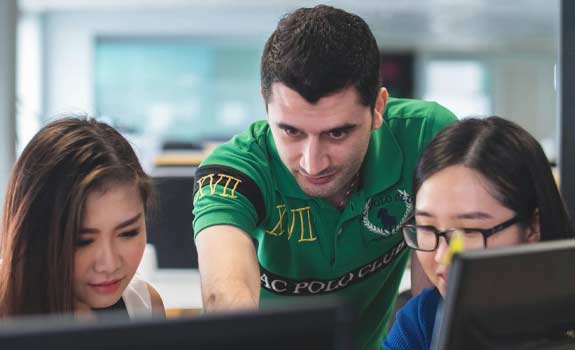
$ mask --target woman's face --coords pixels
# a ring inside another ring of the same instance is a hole
[[[514,217],[515,213],[496,200],[488,191],[490,184],[481,174],[474,170],[460,165],[455,165],[444,169],[430,177],[422,184],[416,195],[415,219],[417,225],[433,226],[441,231],[451,228],[469,228],[490,229]],[[417,256],[427,276],[439,290],[442,296],[445,296],[446,286],[449,269],[443,262],[448,246],[445,239],[441,236],[437,250],[430,252],[416,251]],[[487,248],[539,241],[539,222],[534,222],[531,228],[524,228],[519,224],[514,224],[501,231],[494,234],[487,239]]]
[[[89,193],[86,200],[81,228],[78,236],[75,257],[74,286],[75,308],[76,312],[89,311],[94,308],[101,308],[111,306],[119,300],[123,292],[135,273],[143,255],[146,242],[146,234],[144,206],[139,190],[136,185],[121,183],[113,183],[100,190],[95,190]]]

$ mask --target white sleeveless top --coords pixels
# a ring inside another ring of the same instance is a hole
[[[130,319],[152,317],[152,306],[150,293],[147,286],[147,283],[136,274],[132,279],[122,294],[122,298],[126,306]]]

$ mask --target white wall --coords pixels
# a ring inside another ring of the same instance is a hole
[[[125,14],[118,11],[73,11],[47,12],[44,17],[45,78],[44,89],[44,103],[46,116],[77,111],[94,113],[92,84],[93,46],[96,36],[139,36],[186,35],[200,38],[227,37],[232,33],[239,40],[251,40],[263,42],[275,27],[279,18],[286,12],[285,8],[278,9],[275,16],[269,16],[269,7],[260,20],[254,11],[229,10],[204,8],[193,10],[187,9],[131,12]],[[556,59],[555,52],[548,52],[540,48],[533,52],[517,52],[516,48],[507,50],[498,46],[496,52],[491,52],[482,47],[481,52],[475,53],[467,46],[464,54],[456,54],[422,51],[419,63],[438,57],[454,57],[479,58],[485,63],[490,77],[488,93],[492,99],[493,113],[514,120],[532,132],[538,139],[551,138],[556,139],[556,100],[553,85],[553,65]],[[416,85],[422,84],[419,80]]]
[[[40,22],[38,16],[34,14],[26,15],[21,13],[18,25],[17,72],[16,83],[17,87],[18,107],[16,125],[16,151],[19,155],[33,136],[37,133],[40,128],[40,120],[43,112],[42,101],[42,64],[41,33]]]
[[[245,13],[223,9],[218,11],[216,17],[210,9],[196,10],[182,9],[184,10],[161,10],[154,12],[145,11],[126,14],[117,11],[111,12],[101,11],[89,12],[50,12],[44,15],[44,37],[43,44],[45,49],[44,78],[44,104],[46,116],[80,111],[90,113],[94,112],[93,90],[93,46],[97,36],[191,36],[199,38],[229,38],[231,32],[236,40],[264,42],[267,37],[273,30],[284,10],[278,11],[277,16],[264,16],[262,20],[254,21],[254,13]]]
[[[422,52],[417,62],[417,74],[420,78],[416,83],[416,90],[421,96],[425,84],[423,70],[426,63],[435,60],[477,60],[484,65],[488,78],[486,84],[487,94],[491,101],[491,114],[500,116],[511,120],[523,126],[539,140],[557,140],[557,100],[554,82],[554,68],[557,58],[556,53],[532,52],[504,52],[500,50],[492,53],[480,52],[475,54],[471,53],[452,53]]]
[[[16,110],[15,106],[16,98],[16,90],[15,86],[16,76],[16,25],[18,16],[17,5],[17,0],[4,0],[0,2],[0,203],[3,203],[6,185],[9,176],[9,172],[15,157],[15,118]]]
[[[491,87],[493,94],[494,113],[512,120],[522,125],[539,140],[547,138],[557,139],[556,121],[557,117],[557,95],[554,84],[554,66],[557,58],[553,55],[526,55],[511,55],[504,57],[497,57],[491,60]]]

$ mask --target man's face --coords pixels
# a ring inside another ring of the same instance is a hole
[[[282,161],[292,174],[303,191],[310,196],[331,199],[336,198],[347,190],[347,185],[360,168],[368,147],[371,131],[380,127],[382,123],[381,114],[384,108],[386,95],[384,88],[380,93],[373,114],[370,107],[361,104],[359,96],[355,87],[348,87],[334,94],[321,98],[316,104],[311,104],[295,91],[281,83],[274,83],[268,107],[269,122],[277,149]]]

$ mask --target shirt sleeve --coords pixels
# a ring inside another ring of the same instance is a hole
[[[425,136],[421,145],[421,150],[423,150],[428,143],[442,130],[449,125],[453,123],[459,119],[449,110],[443,106],[438,103],[434,102],[431,104],[430,113],[426,127]]]
[[[251,129],[252,134],[243,134],[235,137],[229,142],[216,148],[204,161],[196,171],[194,191],[194,238],[207,227],[218,225],[231,225],[239,228],[252,236],[259,223],[263,221],[267,212],[266,205],[271,186],[270,182],[272,177],[269,168],[269,162],[265,148],[258,144],[256,137]]]

